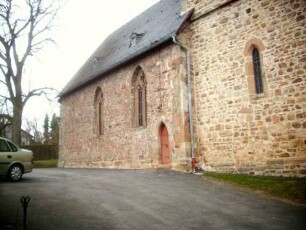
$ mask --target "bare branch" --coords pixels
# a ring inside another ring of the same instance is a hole
[[[11,121],[13,118],[13,117],[7,114],[0,114],[0,119],[4,119],[3,118]]]
[[[5,61],[6,60],[6,56],[1,52],[0,53],[0,58]]]
[[[1,83],[5,85],[6,85],[6,82],[2,80],[0,80],[0,84]]]
[[[52,38],[46,38],[42,40],[37,42],[34,44],[32,44],[32,50],[30,54],[32,55],[34,53],[38,51],[42,48],[43,48],[42,46],[43,44],[48,42],[52,43],[56,43],[55,42]]]
[[[48,92],[46,91],[56,91],[57,93],[57,90],[51,87],[45,87],[41,88],[35,89],[27,93],[27,95],[23,95],[23,105],[25,105],[29,99],[35,96],[38,96],[45,95],[48,100],[51,100],[48,97]]]
[[[5,68],[7,69],[7,66],[0,64],[0,67],[1,71],[5,77],[6,73]]]
[[[4,36],[1,36],[0,34],[0,41],[2,45],[3,45],[5,50],[7,51],[9,48],[8,42],[6,42]]]
[[[30,17],[27,21],[26,19],[26,23],[24,23],[24,25],[19,28],[20,29],[16,31],[16,34],[18,38],[19,34],[21,34],[21,32],[25,30],[28,26],[31,21],[31,19]],[[25,20],[23,20],[17,19],[15,22],[15,29],[17,26],[18,22],[21,22]]]
[[[4,103],[6,105],[8,100],[9,101],[11,102],[11,98],[8,97],[3,95],[0,95],[0,98],[3,98],[4,100],[1,106],[3,106]]]

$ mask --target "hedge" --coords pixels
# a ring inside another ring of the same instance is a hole
[[[20,147],[22,148],[32,150],[34,155],[34,160],[45,160],[54,159],[58,159],[58,149],[59,151],[58,145],[29,145],[25,146]]]

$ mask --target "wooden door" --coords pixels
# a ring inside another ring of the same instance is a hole
[[[169,164],[171,163],[169,147],[169,137],[167,127],[165,125],[161,125],[160,132],[161,151],[161,164]]]

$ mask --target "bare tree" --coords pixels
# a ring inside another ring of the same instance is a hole
[[[19,145],[21,141],[21,130],[23,109],[30,98],[37,96],[46,95],[51,88],[45,87],[38,88],[24,92],[22,85],[24,70],[28,58],[35,55],[43,48],[46,43],[54,41],[50,37],[50,31],[53,26],[54,20],[59,8],[54,0],[1,0],[0,5],[0,89],[4,88],[7,90],[1,90],[0,97],[11,104],[12,110],[12,128],[13,140]]]
[[[38,127],[38,123],[35,117],[32,121],[31,121],[27,119],[26,120],[26,130],[27,132],[32,134],[34,137],[34,139],[35,143],[40,144],[44,143],[43,142],[43,136],[42,132],[39,131]]]

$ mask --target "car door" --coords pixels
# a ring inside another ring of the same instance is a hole
[[[12,153],[10,148],[5,140],[1,139],[0,140],[0,175],[6,175],[7,171],[12,160]]]

